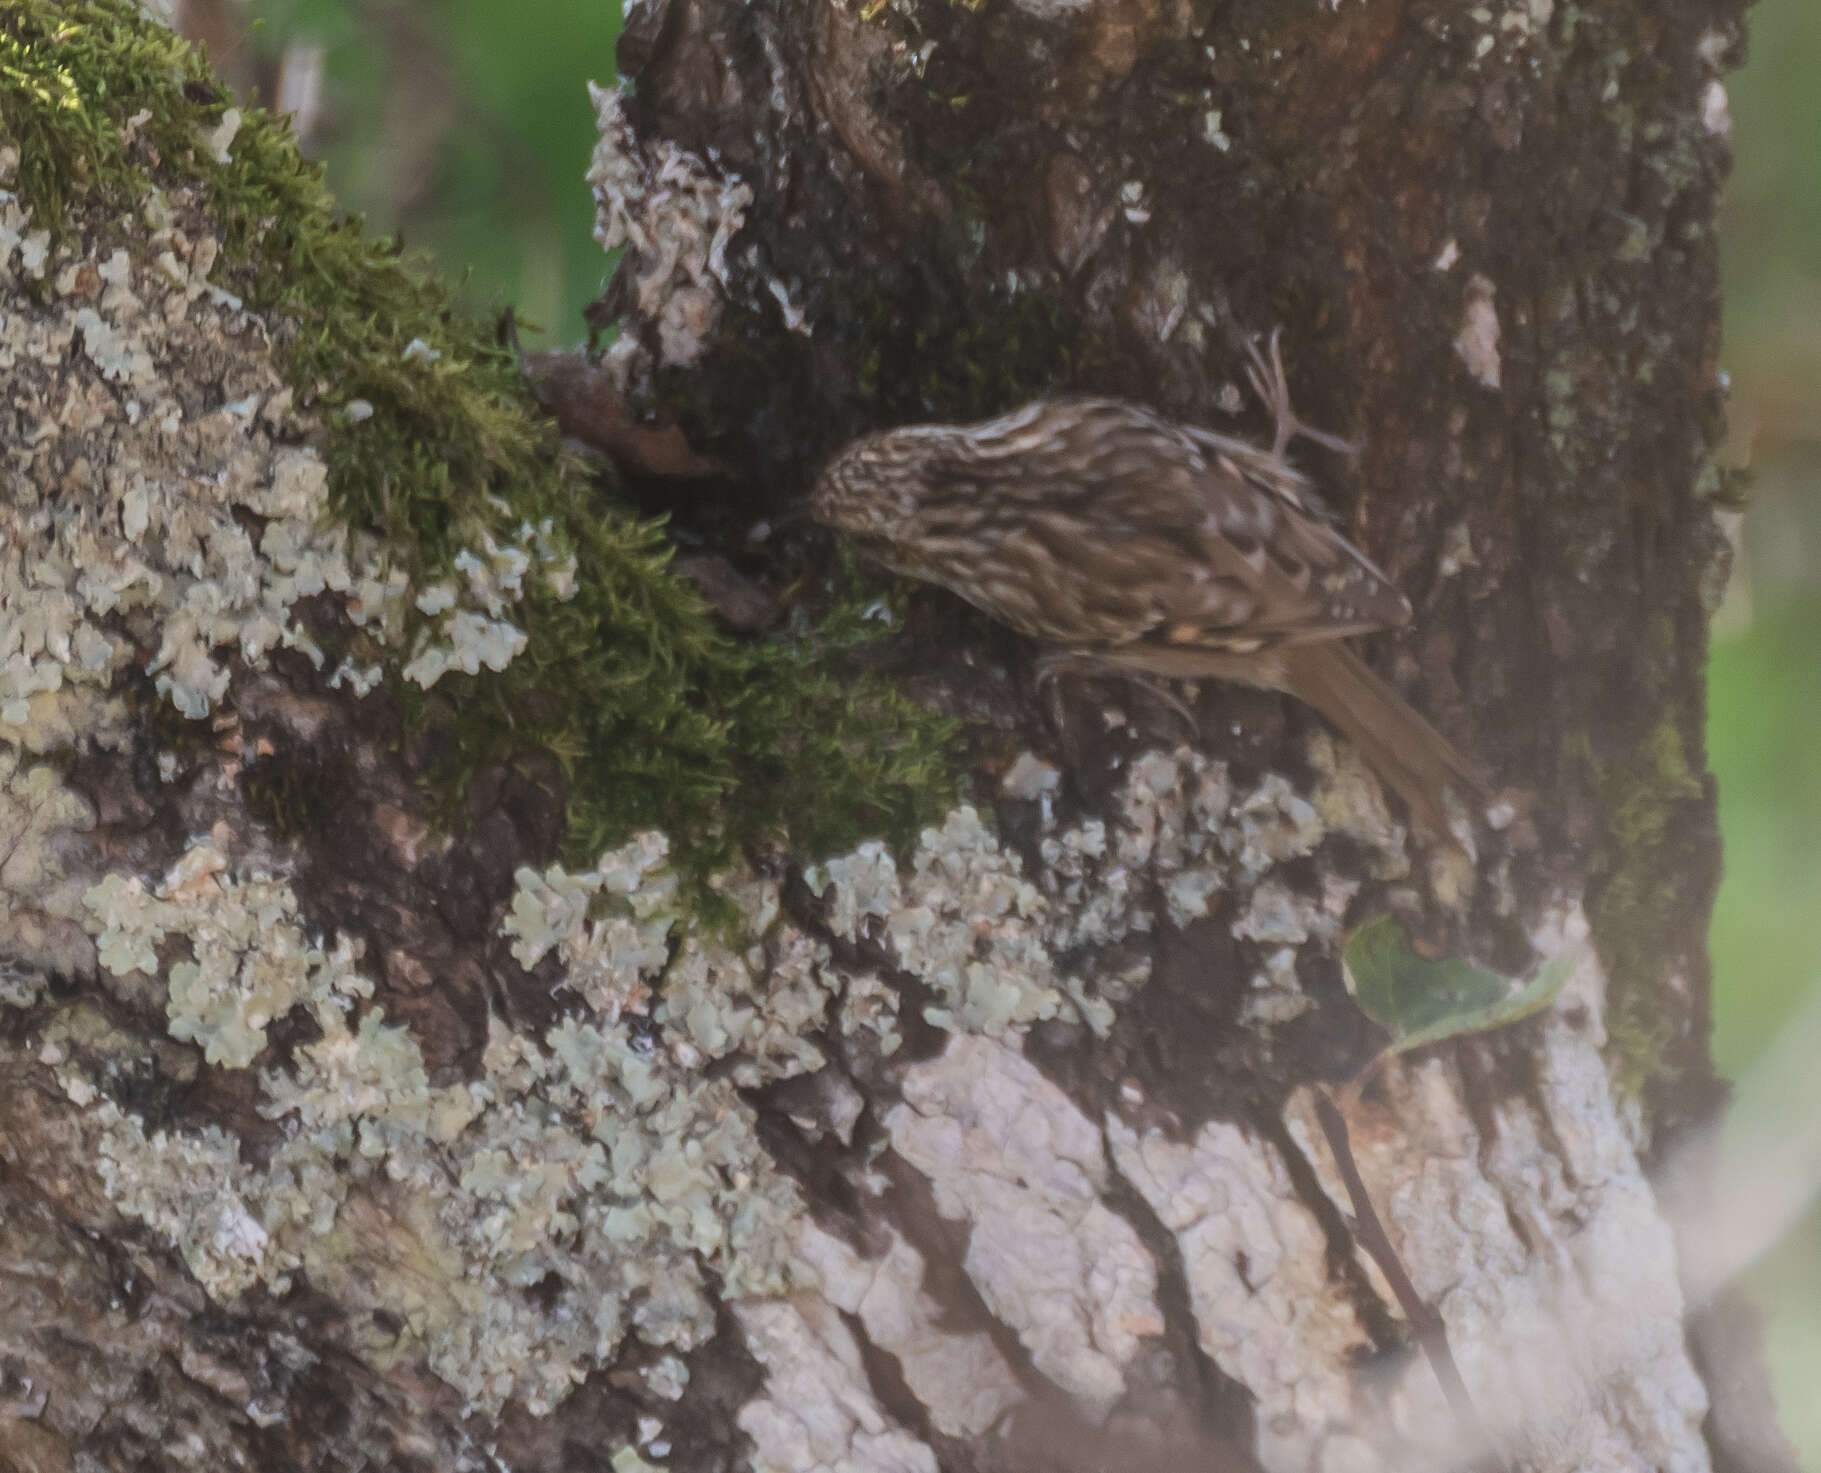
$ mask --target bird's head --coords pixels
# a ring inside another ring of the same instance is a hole
[[[843,448],[826,464],[811,494],[811,512],[816,521],[864,540],[896,541],[905,535],[920,506],[924,480],[918,469],[926,463],[932,447],[924,443],[932,433],[954,433],[948,426],[915,426],[866,435]]]

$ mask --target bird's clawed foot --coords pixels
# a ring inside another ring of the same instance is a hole
[[[1037,694],[1045,699],[1053,727],[1061,733],[1067,730],[1057,684],[1064,676],[1097,680],[1115,680],[1140,688],[1182,720],[1192,741],[1200,735],[1200,722],[1191,708],[1159,681],[1141,672],[1100,659],[1091,654],[1073,651],[1051,651],[1039,656],[1035,664]]]
[[[1299,418],[1292,405],[1281,353],[1282,328],[1274,327],[1270,335],[1268,354],[1260,348],[1255,337],[1249,334],[1243,337],[1243,346],[1248,359],[1247,376],[1254,392],[1273,416],[1275,428],[1273,455],[1279,459],[1293,440],[1300,437],[1349,456],[1358,455],[1361,446],[1335,435],[1314,429]]]

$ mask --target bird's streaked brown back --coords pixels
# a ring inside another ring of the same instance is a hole
[[[1101,397],[1041,400],[997,419],[970,426],[914,426],[867,437],[846,448],[824,473],[814,495],[817,519],[851,532],[870,556],[896,570],[944,585],[1022,632],[1075,650],[1120,650],[1130,658],[1141,645],[1249,652],[1279,644],[1324,640],[1401,624],[1410,607],[1393,585],[1326,520],[1306,481],[1290,465],[1241,441],[1173,423],[1136,405]]]

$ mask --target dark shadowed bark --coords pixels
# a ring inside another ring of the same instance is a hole
[[[646,147],[681,146],[754,193],[726,259],[729,307],[704,346],[666,349],[658,312],[620,319],[644,344],[639,385],[705,445],[727,445],[771,494],[802,491],[822,455],[856,432],[898,422],[977,417],[1058,389],[1117,393],[1224,431],[1265,430],[1246,398],[1234,334],[1285,326],[1292,380],[1305,416],[1362,444],[1356,468],[1305,450],[1357,539],[1406,590],[1418,610],[1411,632],[1375,653],[1441,724],[1527,795],[1537,841],[1509,846],[1519,893],[1584,888],[1653,1119],[1704,1107],[1704,922],[1715,869],[1711,809],[1700,758],[1703,627],[1725,567],[1710,511],[1722,402],[1712,206],[1727,158],[1720,76],[1739,44],[1738,12],[1724,5],[1588,12],[1544,3],[1479,14],[1442,6],[831,6],[803,11],[676,3],[634,8],[622,44],[629,122]],[[627,267],[648,285],[649,252]],[[1688,984],[1663,996],[1666,971]]]

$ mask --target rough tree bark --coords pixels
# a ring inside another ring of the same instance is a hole
[[[355,1466],[898,1470],[1450,1466],[1488,1457],[1450,1416],[1384,1281],[1359,1251],[1311,1102],[1385,1042],[1345,994],[1338,955],[1350,928],[1389,911],[1428,948],[1518,973],[1566,957],[1572,978],[1541,1018],[1408,1054],[1348,1108],[1362,1171],[1419,1290],[1436,1306],[1501,1457],[1545,1468],[1772,1466],[1752,1364],[1686,1328],[1673,1237],[1649,1174],[1717,1098],[1706,1054],[1705,920],[1717,863],[1699,676],[1724,554],[1711,514],[1720,405],[1714,199],[1727,157],[1721,74],[1742,47],[1738,4],[1359,3],[647,0],[631,13],[591,180],[622,265],[600,311],[620,329],[602,364],[545,363],[547,395],[620,464],[619,495],[667,513],[723,608],[794,606],[763,642],[783,647],[862,589],[904,608],[890,632],[839,657],[967,720],[968,797],[908,840],[817,848],[806,808],[721,860],[710,908],[662,814],[725,827],[738,780],[783,788],[804,751],[755,736],[704,806],[638,798],[726,726],[793,717],[716,694],[730,637],[679,636],[634,679],[634,655],[702,613],[638,545],[600,550],[552,487],[587,490],[486,351],[288,192],[284,145],[118,6],[22,5],[4,22],[5,540],[1,600],[7,993],[0,1049],[0,1464],[18,1468]],[[1371,654],[1504,788],[1466,855],[1413,842],[1348,750],[1275,697],[1202,689],[1197,739],[1142,689],[1067,684],[1047,710],[1025,644],[944,596],[868,583],[788,511],[829,449],[867,427],[983,415],[1052,389],[1111,391],[1234,434],[1265,428],[1240,394],[1235,334],[1282,324],[1304,414],[1362,443],[1356,462],[1309,454],[1354,535],[1413,598],[1416,622]],[[674,670],[721,726],[675,715],[609,753],[537,750],[547,712],[616,679],[604,711],[663,705]],[[626,801],[594,852],[559,863],[565,808],[604,761]],[[849,727],[794,790],[896,781]],[[623,666],[535,665],[577,607]],[[474,743],[478,758],[452,806],[433,780]],[[875,710],[872,741],[908,751],[912,729]],[[485,684],[506,666],[536,671],[509,701]],[[387,546],[404,524],[441,548],[440,559]]]

